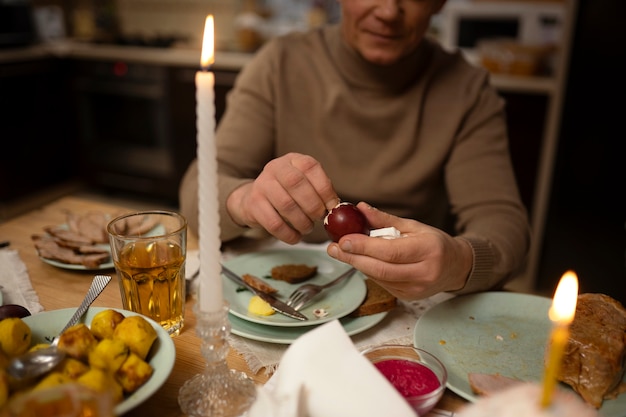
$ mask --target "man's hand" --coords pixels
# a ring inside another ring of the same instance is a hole
[[[240,187],[233,191],[227,200],[227,210],[236,223],[253,228],[263,228],[277,238],[287,243],[294,244],[313,229],[314,222],[323,218],[328,210],[335,206],[339,200],[330,180],[317,160],[307,155],[290,153],[269,162],[261,173],[255,180]]]

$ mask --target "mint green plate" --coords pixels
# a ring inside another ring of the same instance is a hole
[[[471,389],[467,376],[469,372],[497,374],[526,381],[542,383],[544,371],[544,351],[547,344],[552,325],[548,317],[548,311],[552,302],[550,298],[518,293],[500,292],[487,292],[456,297],[432,307],[421,316],[414,329],[414,342],[416,347],[426,350],[439,358],[448,370],[448,388],[467,400],[475,402],[478,398]],[[603,417],[626,417],[626,393],[622,393],[617,399],[604,401],[603,406],[599,410]]]
[[[173,368],[176,356],[175,347],[172,339],[162,327],[150,318],[143,316],[157,332],[157,337],[147,358],[154,370],[152,376],[136,391],[127,397],[120,403],[115,406],[114,411],[115,415],[120,416],[145,401],[160,388],[169,376]],[[48,343],[47,339],[57,336],[75,312],[77,308],[69,308],[43,312],[22,319],[31,328],[32,336],[32,344],[41,343]],[[100,307],[90,307],[83,319],[84,323],[88,325],[97,313],[108,308]],[[119,309],[115,309],[125,316],[140,315],[130,311]]]
[[[240,276],[247,273],[259,277],[278,290],[277,297],[285,302],[290,294],[298,287],[306,283],[321,284],[328,283],[349,269],[350,265],[343,263],[332,258],[322,251],[305,249],[278,249],[255,252],[242,255],[224,262],[227,267]],[[277,313],[269,316],[259,316],[248,313],[248,304],[253,294],[247,290],[242,290],[238,284],[223,276],[223,290],[224,298],[229,304],[231,314],[245,320],[259,324],[282,327],[299,327],[316,325],[346,316],[357,308],[366,297],[367,290],[363,275],[359,271],[347,280],[336,286],[322,292],[311,302],[300,310],[310,320],[300,321]],[[293,284],[269,278],[272,267],[283,264],[304,264],[318,267],[317,275],[301,283]],[[326,317],[316,318],[312,311],[320,308],[324,309],[329,313]]]
[[[241,319],[229,313],[229,321],[231,325],[231,332],[236,335],[254,340],[279,344],[289,344],[295,341],[298,337],[315,328],[314,326],[294,327],[284,327],[260,325],[246,320]],[[344,317],[339,320],[345,331],[350,336],[363,332],[373,327],[379,323],[387,316],[388,312],[383,312],[377,314],[366,316],[353,318],[349,317]]]

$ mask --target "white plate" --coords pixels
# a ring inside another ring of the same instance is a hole
[[[136,391],[127,397],[113,409],[116,416],[120,416],[146,400],[160,388],[169,376],[174,365],[176,355],[175,346],[171,338],[163,328],[151,319],[144,316],[156,331],[158,336],[148,356],[148,361],[154,369],[152,376]],[[69,308],[39,313],[22,319],[32,330],[32,343],[47,343],[46,337],[51,338],[57,336],[77,309]],[[90,307],[82,321],[88,325],[98,312],[109,308],[99,307]],[[138,314],[127,310],[115,309],[125,316],[138,315]]]
[[[225,265],[239,275],[248,273],[263,279],[279,291],[276,297],[285,301],[296,288],[305,283],[324,284],[334,279],[350,268],[347,264],[338,261],[330,257],[324,252],[316,250],[298,249],[289,249],[285,250],[271,250],[245,254],[227,261]],[[310,326],[319,324],[346,316],[357,308],[365,298],[367,291],[363,275],[358,272],[350,278],[337,286],[323,292],[310,303],[299,311],[310,319],[306,321],[300,321],[277,313],[270,316],[258,316],[248,313],[248,306],[252,293],[246,290],[242,291],[240,286],[226,277],[222,277],[224,297],[230,305],[230,313],[245,320],[260,324],[285,327],[295,327]],[[318,267],[317,275],[301,283],[293,284],[269,278],[272,267],[283,264],[305,264]],[[326,317],[317,319],[312,312],[319,308],[323,308],[329,313]]]
[[[229,313],[229,321],[231,325],[231,333],[253,340],[281,344],[289,344],[294,342],[298,337],[315,328],[314,326],[298,327],[284,327],[261,325],[239,318]],[[388,312],[383,312],[377,314],[355,318],[345,317],[341,318],[340,322],[348,335],[355,335],[371,328],[381,322],[387,316]]]
[[[448,387],[463,398],[473,402],[479,398],[472,392],[467,376],[471,372],[498,374],[522,380],[541,383],[544,371],[543,359],[551,328],[548,312],[552,300],[545,297],[517,293],[497,292],[482,293],[457,297],[441,303],[426,311],[419,319],[414,330],[414,342],[416,347],[424,349],[438,357],[445,365],[448,371]],[[604,417],[626,417],[626,392],[614,400],[605,400],[600,410]]]

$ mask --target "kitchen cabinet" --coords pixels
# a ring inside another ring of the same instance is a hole
[[[68,74],[66,62],[49,57],[30,57],[0,63],[0,140],[4,149],[0,154],[0,201],[8,201],[21,198],[50,186],[67,180],[75,176],[78,156],[75,137],[72,127],[72,115],[67,97]]]

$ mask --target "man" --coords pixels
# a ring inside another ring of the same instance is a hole
[[[340,200],[358,202],[372,228],[395,226],[404,237],[390,241],[351,233],[327,248],[330,256],[349,263],[402,299],[419,299],[444,291],[467,293],[493,288],[508,279],[522,264],[528,250],[530,237],[526,211],[519,196],[509,153],[503,101],[489,84],[487,72],[465,62],[459,53],[450,54],[425,36],[433,15],[440,11],[446,0],[340,0],[342,11],[341,23],[302,34],[292,34],[269,41],[241,73],[228,100],[228,106],[217,132],[222,241],[242,235],[249,228],[259,228],[290,244],[303,240],[319,241],[326,238],[320,220]],[[181,185],[181,209],[193,227],[197,227],[197,166],[193,162]]]

